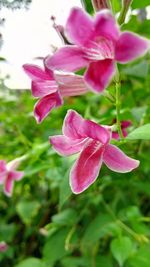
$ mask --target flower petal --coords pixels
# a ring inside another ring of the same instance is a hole
[[[14,182],[11,176],[10,177],[8,173],[6,180],[5,178],[4,191],[4,192],[9,198],[12,194],[13,190]]]
[[[90,63],[89,67],[86,72],[84,76],[86,82],[92,91],[99,93],[103,91],[109,84],[115,72],[115,65],[114,61],[109,59],[104,59],[106,60],[102,60],[95,62]]]
[[[102,160],[104,149],[104,147],[100,145],[100,143],[96,141],[89,141],[81,153],[78,160],[76,161],[71,170],[70,177],[70,185],[73,192],[73,193],[78,194],[82,192],[88,188],[95,181],[98,176],[100,168],[101,168]]]
[[[62,96],[62,97],[71,96],[75,96],[84,94],[88,92],[87,85],[86,85],[82,76],[71,74],[56,74],[55,76],[56,80],[59,84],[59,89]]]
[[[71,71],[75,71],[88,65],[88,61],[85,57],[84,59],[85,53],[81,50],[82,49],[75,46],[66,46],[57,50],[53,56],[48,56],[45,60],[45,64],[48,69],[57,70]]]
[[[33,80],[48,80],[53,79],[53,73],[52,71],[48,73],[38,66],[37,65],[29,64],[24,64],[23,67],[24,70],[29,77]]]
[[[41,97],[45,96],[49,94],[55,93],[58,89],[58,87],[55,81],[53,80],[41,80],[37,81],[32,81],[32,95],[35,97]]]
[[[55,93],[45,96],[40,100],[36,103],[34,110],[34,115],[38,123],[41,123],[44,119],[50,112],[52,109],[58,106],[62,105],[62,100],[59,95],[58,93]]]
[[[115,51],[116,56],[115,57],[118,62],[122,63],[126,63],[135,59],[141,56],[142,56],[149,50],[150,46],[150,42],[146,39],[139,36],[130,32],[123,32],[120,37],[117,43],[116,44],[116,53]]]
[[[0,252],[5,252],[8,248],[8,246],[6,242],[2,241],[0,243]]]
[[[4,160],[0,160],[0,184],[2,184],[4,182],[7,170],[6,167],[6,161]]]
[[[24,175],[24,172],[22,171],[10,171],[9,173],[9,177],[10,179],[18,181],[21,180]]]
[[[88,13],[84,12],[81,8],[79,8],[76,7],[72,9],[66,24],[66,31],[68,38],[69,36],[70,41],[72,41],[76,44],[79,45],[84,46],[84,45],[90,37],[92,33],[93,29],[93,22],[92,17],[89,16]]]
[[[73,140],[67,137],[62,135],[57,135],[59,136],[52,136],[49,138],[50,142],[56,151],[61,155],[67,156],[70,155],[77,153],[82,149],[85,143],[85,139],[84,138],[82,139]]]
[[[97,36],[101,36],[107,39],[114,41],[118,40],[119,36],[120,33],[119,28],[116,22],[115,18],[110,11],[105,9],[98,12],[95,19],[95,33]]]
[[[113,145],[107,145],[107,146],[104,153],[103,160],[107,167],[113,171],[121,173],[124,173],[129,172],[138,167],[140,162],[137,160],[133,159],[129,157],[125,154],[117,147]]]
[[[109,131],[108,131],[103,127],[99,125],[92,121],[83,119],[78,113],[73,110],[69,110],[65,118],[63,126],[63,134],[70,138],[75,139],[85,138],[89,137],[90,138],[98,141],[105,144],[106,143],[109,141],[110,137]]]

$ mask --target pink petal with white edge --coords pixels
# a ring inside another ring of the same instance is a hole
[[[103,160],[107,167],[113,171],[121,173],[124,173],[129,172],[138,167],[140,163],[138,160],[133,159],[129,157],[125,154],[117,147],[109,144],[110,145],[107,145],[104,153]]]
[[[11,176],[9,176],[9,173],[5,181],[4,188],[4,192],[9,198],[12,194],[13,190],[14,182]]]
[[[90,63],[90,64],[84,76],[85,80],[85,81],[91,90],[95,92],[100,93],[108,86],[115,72],[115,65],[114,61],[109,59],[104,59],[106,60],[101,60],[96,62]]]
[[[63,133],[70,138],[75,139],[86,138],[90,138],[98,141],[105,144],[106,143],[110,140],[110,133],[103,127],[99,125],[92,121],[83,119],[78,113],[73,110],[69,110],[65,118],[63,126]]]
[[[71,71],[75,71],[88,65],[88,61],[85,57],[84,59],[85,54],[83,50],[82,49],[75,46],[66,46],[64,47],[59,49],[53,54],[55,55],[50,56],[45,59],[45,64],[48,69],[56,70]]]
[[[126,63],[144,55],[150,48],[150,44],[149,40],[148,40],[130,32],[123,32],[120,37],[116,45],[115,59],[120,63]]]
[[[29,64],[24,64],[23,67],[24,70],[29,77],[33,80],[48,80],[53,79],[53,73],[52,71],[48,73],[38,66],[37,65]]]
[[[68,156],[80,152],[83,147],[86,141],[84,140],[86,139],[81,139],[73,140],[67,137],[62,135],[57,135],[59,136],[52,136],[49,138],[50,142],[55,150],[61,155]]]
[[[119,36],[120,33],[119,28],[116,22],[115,18],[110,11],[105,9],[98,12],[95,19],[95,36],[100,36],[105,38],[109,40],[115,41],[118,40]]]
[[[32,81],[32,95],[35,97],[41,97],[45,96],[49,94],[55,93],[58,89],[58,87],[55,81],[53,80],[42,80],[38,81]]]
[[[38,123],[41,123],[44,119],[50,112],[52,109],[61,105],[62,105],[63,102],[58,93],[54,93],[49,95],[48,95],[44,97],[36,103],[34,110],[34,115]]]
[[[87,42],[91,35],[94,27],[92,17],[89,16],[88,13],[84,12],[81,8],[77,8],[77,7],[72,9],[66,24],[66,31],[68,38],[69,36],[70,41],[73,41],[75,44],[83,46]]]
[[[78,160],[76,161],[71,170],[70,175],[70,185],[73,192],[73,193],[78,194],[82,192],[87,189],[90,185],[94,183],[94,182],[98,176],[100,168],[101,168],[103,155],[104,147],[101,146],[99,142],[93,141],[89,141],[81,153]]]

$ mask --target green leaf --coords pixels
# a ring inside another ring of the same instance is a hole
[[[59,225],[66,225],[70,226],[74,225],[77,221],[79,217],[76,212],[76,211],[70,208],[68,209],[67,209],[61,212],[60,213],[53,216],[52,219],[53,222]]]
[[[71,195],[72,194],[71,189],[69,183],[69,177],[68,179],[69,175],[69,173],[68,170],[65,176],[64,176],[61,182],[60,187],[59,199],[59,203],[60,209],[63,205]]]
[[[150,124],[146,124],[142,126],[138,128],[137,128],[128,135],[126,139],[133,140],[139,140],[137,139],[144,140],[149,140],[150,138]]]
[[[35,258],[30,258],[26,259],[21,262],[14,267],[46,267],[44,263],[41,263],[43,262],[39,259]]]
[[[149,65],[147,61],[145,60],[135,65],[133,65],[129,67],[127,67],[122,70],[124,72],[122,73],[128,74],[128,75],[137,77],[142,78],[146,78],[148,74]]]
[[[150,247],[148,246],[143,246],[136,252],[138,253],[136,253],[128,260],[129,266],[134,267],[149,267],[150,265]]]
[[[65,242],[67,235],[69,231],[70,230],[66,228],[58,231],[48,238],[47,242],[45,244],[43,249],[43,253],[44,261],[46,262],[47,266],[52,265],[58,260],[59,260],[63,257],[69,253],[69,252],[65,250]]]
[[[150,5],[150,0],[143,0],[141,1],[137,0],[133,0],[132,4],[132,8],[134,9],[138,9],[143,8]]]
[[[111,251],[115,259],[116,259],[119,264],[119,266],[123,266],[124,262],[128,259],[129,256],[132,252],[132,243],[130,239],[131,238],[126,237],[121,237],[114,239],[111,243]]]
[[[86,11],[90,14],[93,14],[94,12],[93,6],[92,5],[92,1],[90,0],[81,0],[81,3]]]
[[[39,202],[35,201],[22,201],[17,204],[16,209],[20,217],[25,224],[30,224],[32,220],[37,214],[40,207],[40,206]]]

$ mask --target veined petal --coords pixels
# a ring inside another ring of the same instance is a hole
[[[34,115],[38,123],[41,123],[44,119],[50,112],[52,109],[58,106],[62,105],[63,102],[58,93],[55,93],[45,96],[36,103],[34,110]]]
[[[108,39],[114,41],[115,43],[117,39],[118,41],[119,35],[120,33],[119,28],[116,22],[115,18],[110,11],[105,9],[98,12],[96,16],[94,25],[95,27],[95,36],[101,36]]]
[[[58,89],[58,87],[55,81],[53,80],[40,80],[36,81],[32,81],[32,95],[35,97],[41,97],[45,96],[49,94],[55,93]]]
[[[80,152],[83,147],[86,141],[83,137],[83,139],[78,139],[74,140],[62,135],[58,135],[56,136],[52,136],[49,138],[50,142],[56,151],[61,155],[68,156]]]
[[[110,133],[103,127],[99,125],[92,121],[83,119],[78,113],[73,110],[69,110],[65,118],[63,126],[63,134],[70,138],[75,139],[85,138],[89,137],[90,138],[98,141],[104,144],[108,142],[109,142],[110,137]]]
[[[85,54],[83,50],[82,49],[75,46],[65,46],[65,47],[58,49],[52,56],[48,56],[45,60],[45,64],[48,69],[57,70],[71,71],[75,71],[88,65],[88,59],[84,58]]]
[[[24,64],[23,67],[24,70],[29,77],[33,80],[50,80],[52,79],[53,81],[53,73],[52,71],[48,73],[38,66],[33,64]]]
[[[71,170],[70,177],[70,185],[73,192],[73,193],[78,194],[82,192],[88,188],[95,181],[98,176],[100,168],[101,168],[104,149],[104,148],[99,142],[95,141],[89,141],[81,153],[78,160],[76,161]]]
[[[139,36],[130,32],[123,32],[120,36],[120,37],[117,43],[116,42],[115,56],[116,60],[121,63],[126,63],[144,55],[150,48],[150,42],[146,39]]]
[[[57,81],[59,85],[59,89],[62,96],[62,97],[71,96],[75,96],[84,94],[88,92],[87,85],[86,85],[82,76],[71,74],[61,75],[63,74],[56,74],[55,76]]]
[[[81,8],[78,8],[76,7],[72,9],[66,24],[66,31],[67,35],[71,41],[78,45],[85,46],[83,45],[87,42],[91,35],[93,30],[93,22],[92,17],[89,16],[88,13],[84,12]]]
[[[110,145],[107,145],[104,153],[103,160],[107,167],[113,171],[121,173],[124,173],[129,172],[138,167],[140,162],[137,160],[133,159],[129,157],[125,154],[117,147],[109,144]]]
[[[12,194],[13,190],[14,182],[11,176],[10,177],[8,173],[6,180],[5,178],[4,188],[4,192],[9,198]]]
[[[99,93],[103,91],[109,84],[115,72],[115,66],[114,61],[109,59],[104,59],[106,60],[98,60],[100,61],[90,63],[90,64],[84,76],[85,80],[85,81],[92,91]]]

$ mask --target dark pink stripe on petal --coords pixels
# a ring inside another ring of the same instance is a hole
[[[13,179],[12,178],[10,174],[9,176],[9,172],[6,179],[5,178],[4,189],[4,193],[9,197],[12,195],[14,183]]]
[[[73,8],[71,11],[71,12],[66,25],[66,31],[67,35],[71,41],[78,45],[84,46],[84,45],[90,37],[92,33],[93,29],[93,22],[92,17],[89,16],[88,13],[84,12],[81,8]]]
[[[115,57],[118,62],[122,63],[126,63],[131,61],[135,59],[144,55],[150,48],[150,44],[149,40],[148,40],[130,32],[123,32],[120,36],[120,37],[117,43],[116,44],[116,53],[115,51],[116,56]]]
[[[55,52],[56,53],[52,56],[47,57],[45,60],[45,64],[47,68],[54,70],[73,71],[77,70],[84,67],[88,65],[88,61],[85,57],[84,59],[85,54],[83,50],[82,49],[75,46],[66,46],[62,48],[61,48]]]
[[[89,141],[81,153],[78,160],[76,161],[71,170],[70,177],[70,183],[73,193],[78,194],[82,192],[88,188],[95,181],[98,176],[100,168],[101,168],[103,155],[104,149],[105,148],[101,146],[99,142],[93,141]]]
[[[84,76],[85,80],[85,81],[91,90],[95,92],[100,93],[108,86],[115,72],[115,65],[114,61],[109,59],[104,59],[106,60],[100,60],[96,62],[90,63],[90,64]]]
[[[124,173],[129,172],[138,167],[140,162],[137,160],[133,159],[129,157],[125,154],[117,147],[113,145],[107,145],[106,149],[105,150],[103,160],[107,167],[113,171],[121,173]]]

